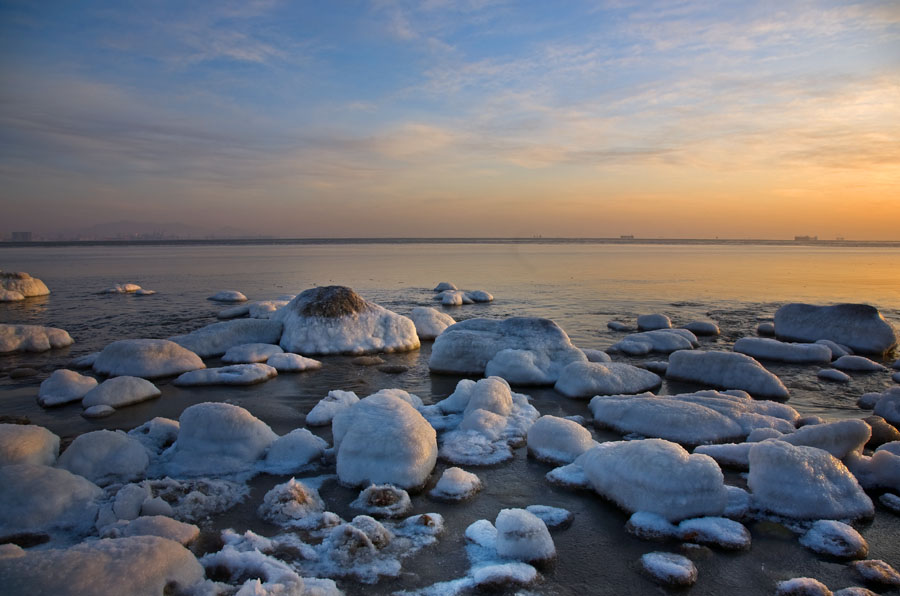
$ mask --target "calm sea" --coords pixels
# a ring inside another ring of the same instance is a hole
[[[0,414],[25,416],[67,438],[97,428],[129,429],[155,416],[177,418],[185,407],[204,401],[229,401],[246,408],[282,434],[303,424],[304,414],[331,389],[346,389],[363,396],[386,387],[401,387],[432,403],[450,394],[459,378],[428,374],[429,341],[417,352],[384,356],[388,363],[407,365],[407,373],[391,374],[353,364],[349,357],[326,357],[321,371],[281,377],[252,388],[179,389],[161,380],[162,398],[127,408],[99,422],[82,419],[79,404],[43,411],[35,402],[39,382],[73,357],[92,352],[119,338],[170,337],[214,322],[220,307],[205,298],[222,288],[242,291],[252,300],[273,298],[319,285],[344,284],[401,315],[420,305],[435,306],[431,289],[440,281],[451,281],[462,289],[488,291],[496,297],[493,303],[443,309],[458,320],[477,317],[541,316],[557,321],[579,347],[604,349],[622,337],[605,326],[609,320],[632,322],[638,314],[659,312],[669,315],[676,325],[699,319],[715,319],[724,332],[719,338],[703,340],[703,349],[729,349],[736,339],[750,334],[783,303],[798,301],[816,303],[863,302],[875,305],[894,324],[900,324],[900,285],[898,281],[899,246],[669,243],[494,242],[375,242],[371,243],[0,246],[0,270],[25,271],[46,281],[52,295],[0,306],[0,322],[47,325],[65,328],[77,342],[69,348],[42,354],[0,356]],[[461,576],[467,568],[461,531],[474,520],[495,517],[500,508],[541,503],[569,508],[577,517],[572,528],[554,534],[560,558],[535,591],[548,594],[612,594],[656,592],[654,586],[637,572],[637,559],[645,552],[676,547],[639,541],[624,532],[625,515],[592,494],[560,490],[542,480],[549,466],[533,461],[520,449],[513,463],[477,471],[487,488],[469,504],[440,505],[419,494],[414,512],[437,511],[447,517],[449,529],[443,541],[405,562],[405,575],[370,588],[339,582],[350,593],[385,593]],[[823,563],[784,533],[762,525],[752,527],[755,543],[750,553],[704,555],[698,562],[701,577],[691,594],[754,594],[771,592],[776,580],[805,575],[819,578],[834,589],[854,584],[846,566]],[[819,381],[815,367],[766,363],[793,392],[789,404],[803,413],[835,418],[862,416],[855,403],[860,394],[891,386],[889,374],[856,375],[847,386]],[[900,525],[896,517],[882,511],[864,531],[873,556],[900,565]],[[276,529],[256,519],[253,512],[264,492],[284,478],[256,478],[250,500],[227,516],[227,525],[271,535]],[[556,415],[587,414],[587,402],[562,398],[550,389],[523,389],[542,413]],[[335,512],[347,518],[355,492],[334,485],[322,494]],[[127,281],[158,292],[151,296],[99,294],[106,288]],[[41,370],[36,378],[13,380],[4,371],[26,366]],[[660,390],[671,394],[697,388],[666,383]],[[225,522],[217,520],[204,529],[212,533]]]

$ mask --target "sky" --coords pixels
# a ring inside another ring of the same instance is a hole
[[[110,222],[131,221],[286,237],[542,237],[790,238],[800,235],[861,240],[900,240],[900,6],[899,2],[627,0],[508,1],[504,0],[112,1],[0,0],[0,238],[15,230],[58,235]]]

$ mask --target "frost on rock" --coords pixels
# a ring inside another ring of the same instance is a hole
[[[60,440],[58,436],[43,427],[34,425],[24,425],[0,423],[0,466],[19,464],[54,465],[58,455]]]
[[[832,596],[832,592],[824,584],[813,578],[801,577],[777,582],[775,594],[777,596]]]
[[[663,552],[653,552],[642,555],[641,560],[642,569],[659,584],[675,587],[689,586],[696,582],[698,574],[696,567],[688,558],[678,554]]]
[[[290,373],[317,370],[321,368],[323,364],[319,361],[296,354],[288,353],[272,354],[265,363],[274,368],[280,373]]]
[[[175,379],[173,384],[177,386],[236,385],[241,386],[263,383],[277,376],[277,370],[266,364],[256,363],[254,364],[235,364],[222,367],[186,372]]]
[[[693,333],[685,329],[658,329],[651,331],[646,331],[630,334],[610,347],[607,351],[616,351],[635,356],[641,356],[653,352],[670,353],[680,350],[691,350],[700,345]]]
[[[82,400],[82,406],[87,409],[96,406],[108,406],[114,408],[123,407],[159,397],[162,393],[153,383],[142,378],[130,376],[119,376],[107,380],[87,392]]]
[[[320,354],[367,354],[383,352],[403,352],[417,349],[420,345],[415,326],[411,320],[364,299],[351,289],[343,286],[316,287],[303,292],[272,316],[272,320],[283,321],[284,331],[279,345],[287,351],[313,355]]]
[[[316,489],[306,485],[301,481],[292,478],[288,481],[275,486],[264,496],[263,502],[258,509],[258,515],[262,518],[278,525],[295,527],[303,529],[311,529],[320,525],[325,506]]]
[[[852,527],[844,523],[832,520],[818,520],[811,527],[800,539],[801,544],[814,552],[839,558],[850,559],[863,559],[868,553],[868,545],[864,538]]]
[[[81,400],[87,392],[96,387],[98,383],[95,378],[82,375],[74,371],[63,369],[57,369],[46,380],[41,383],[38,394],[38,403],[45,408]]]
[[[721,515],[728,501],[722,473],[715,461],[704,455],[690,454],[677,444],[658,439],[642,440],[601,444],[582,455],[580,462],[591,485],[600,495],[613,501],[628,512],[643,511],[659,514],[672,522],[692,517]]]
[[[375,517],[384,517],[395,518],[404,516],[413,508],[408,492],[388,484],[378,485],[373,484],[361,491],[358,497],[350,503],[350,507],[364,512]]]
[[[52,349],[66,347],[75,342],[66,331],[57,328],[34,325],[22,325],[0,324],[0,353],[17,352],[42,352]]]
[[[888,371],[886,367],[865,357],[856,355],[846,355],[840,357],[831,364],[834,368],[845,371],[868,372],[873,372]]]
[[[360,400],[353,391],[331,390],[327,396],[318,402],[306,416],[306,423],[311,426],[322,426],[330,424],[336,414],[348,408]]]
[[[435,341],[429,363],[431,371],[440,373],[488,375],[501,376],[511,383],[552,385],[558,379],[560,371],[570,363],[587,361],[584,353],[573,345],[564,331],[555,323],[547,319],[515,317],[502,320],[494,320],[478,318],[459,322],[447,328]]]
[[[622,363],[573,362],[564,368],[560,373],[554,388],[560,393],[570,398],[587,398],[597,395],[635,394],[654,389],[660,386],[662,381],[659,376],[650,371]]]
[[[422,340],[432,340],[442,333],[445,329],[456,322],[451,316],[430,307],[414,307],[410,314],[410,318],[414,323],[418,337]]]
[[[338,476],[341,482],[347,485],[358,486],[373,483],[390,483],[402,488],[415,488],[423,485],[434,467],[437,457],[437,446],[436,433],[432,427],[412,405],[400,398],[389,394],[379,393],[359,401],[336,415],[332,422]]]
[[[637,317],[637,326],[640,331],[649,331],[672,328],[672,323],[668,316],[657,313],[653,314],[641,315]]]
[[[210,324],[185,335],[174,336],[169,339],[195,353],[202,358],[222,355],[230,348],[237,345],[252,343],[261,343],[272,344],[278,342],[282,334],[282,327],[281,321],[256,319],[237,319]]]
[[[854,519],[874,516],[874,506],[857,481],[842,463],[827,452],[813,447],[794,446],[779,440],[768,440],[756,444],[750,449],[748,483],[752,498],[752,507],[760,511],[794,519]]]
[[[435,499],[450,501],[460,501],[471,497],[481,490],[482,484],[477,475],[465,471],[457,467],[446,468],[441,477],[433,489],[429,492],[429,496]]]
[[[192,553],[177,542],[153,536],[138,536],[87,542],[65,549],[27,550],[21,557],[0,559],[0,574],[4,579],[4,590],[11,594],[52,594],[56,595],[111,594],[122,593],[124,586],[130,594],[157,594],[185,592],[204,580],[204,570]]]
[[[269,357],[278,354],[283,354],[284,350],[279,346],[274,344],[258,343],[250,343],[233,346],[227,350],[222,357],[222,361],[226,363],[236,364],[262,363],[267,361]]]
[[[497,553],[500,557],[522,561],[528,563],[543,563],[554,559],[556,555],[555,545],[544,522],[534,514],[523,509],[502,509],[496,518],[495,525],[497,531],[496,544]]]
[[[678,525],[677,534],[681,540],[700,544],[716,546],[723,549],[732,550],[749,549],[751,542],[751,534],[741,523],[722,517],[702,517],[684,520]]]
[[[0,537],[25,532],[52,531],[57,530],[84,533],[92,528],[98,512],[97,500],[102,496],[102,490],[84,477],[71,473],[67,470],[32,464],[17,464],[0,467]]]
[[[38,296],[49,295],[50,291],[41,279],[34,278],[29,274],[25,272],[0,272],[0,290],[21,294],[23,298]]]
[[[545,415],[538,419],[528,431],[527,438],[528,451],[537,458],[541,460],[559,464],[567,464],[572,462],[578,457],[596,444],[588,430],[576,422],[555,416]]]
[[[315,435],[305,428],[300,428],[292,431],[273,442],[269,448],[264,461],[260,465],[260,470],[272,474],[289,474],[301,472],[315,466],[321,459],[328,445],[325,440]]]
[[[224,475],[251,471],[267,450],[278,438],[271,428],[244,409],[230,404],[206,402],[192,406],[184,410],[179,420],[180,426],[176,443],[162,455],[167,473],[175,476]]]
[[[171,341],[156,339],[132,339],[112,342],[103,349],[94,362],[93,371],[110,376],[132,376],[152,379],[162,377],[177,375],[187,371],[205,368],[205,364],[198,355]]]
[[[223,290],[215,293],[207,298],[209,300],[221,302],[242,302],[247,301],[247,297],[241,292],[233,290]]]
[[[716,388],[744,390],[756,397],[781,399],[785,401],[789,396],[789,392],[779,378],[767,370],[758,362],[751,357],[733,352],[706,351],[700,352],[681,350],[670,355],[666,378],[703,384]]]
[[[832,352],[828,346],[816,343],[789,343],[769,338],[745,337],[736,341],[733,347],[734,352],[745,354],[754,358],[796,363],[809,363],[826,364],[832,361]]]
[[[775,315],[775,331],[778,338],[791,341],[812,342],[822,339],[828,339],[862,353],[882,354],[888,351],[897,344],[896,330],[886,321],[875,307],[864,304],[841,304],[830,306],[820,306],[798,303],[794,303],[780,307]]]
[[[893,587],[900,586],[900,573],[885,561],[878,559],[856,561],[850,564],[851,568],[865,581],[874,584],[889,587]]]
[[[84,477],[101,486],[109,484],[142,478],[149,464],[149,456],[146,449],[134,438],[121,431],[98,430],[79,435],[60,456],[57,466]]]

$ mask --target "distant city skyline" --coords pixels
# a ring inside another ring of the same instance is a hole
[[[244,237],[564,237],[711,238],[900,240],[900,4],[892,1],[850,2],[712,3],[614,0],[559,3],[464,0],[305,2],[258,1],[203,3],[155,2],[32,3],[0,0],[0,240],[24,231],[36,238],[62,237],[120,222],[155,222],[171,230],[158,233],[201,237],[229,231]]]

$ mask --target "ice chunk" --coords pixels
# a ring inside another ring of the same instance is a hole
[[[853,559],[862,559],[868,554],[868,545],[864,538],[854,529],[849,525],[833,520],[818,520],[811,527],[800,539],[800,543],[814,552],[840,558]]]
[[[43,427],[34,425],[2,424],[0,426],[0,466],[19,464],[53,465],[58,457],[60,438],[56,435]]]
[[[572,462],[583,453],[594,446],[595,442],[587,429],[573,421],[553,416],[548,415],[540,417],[529,430],[527,437],[528,451],[539,459],[559,464],[566,464]]]
[[[660,552],[653,552],[642,555],[641,564],[644,571],[657,582],[665,585],[677,587],[689,586],[696,582],[698,574],[697,569],[691,561],[683,556],[672,553]]]
[[[275,486],[264,496],[263,502],[258,509],[259,516],[272,523],[310,529],[319,525],[325,506],[316,489],[306,485],[301,481],[292,478],[288,481]]]
[[[43,530],[62,529],[84,531],[92,528],[98,512],[97,500],[102,494],[102,490],[84,477],[73,474],[67,470],[32,464],[19,464],[0,467],[0,527],[0,535],[4,536],[22,532],[33,532]],[[8,584],[4,584],[4,589],[8,589]]]
[[[717,388],[745,390],[756,397],[764,397],[780,399],[787,399],[790,394],[779,378],[767,370],[754,359],[743,354],[716,351],[700,352],[682,350],[670,355],[666,378],[704,384]]]
[[[17,352],[41,352],[56,348],[61,348],[70,345],[75,342],[66,331],[57,328],[34,325],[20,325],[0,324],[0,353]]]
[[[556,556],[555,546],[547,528],[543,521],[535,515],[523,509],[502,509],[496,518],[495,525],[497,531],[496,546],[497,554],[502,557],[518,560],[529,563],[539,563],[551,560]]]
[[[110,483],[126,481],[142,478],[149,463],[148,453],[137,440],[121,431],[98,430],[79,435],[60,456],[57,466],[80,475],[102,486]]]
[[[177,386],[235,385],[250,385],[262,383],[277,376],[277,370],[266,364],[257,363],[253,364],[235,364],[222,367],[191,371],[181,375],[174,380],[173,384]]]
[[[358,497],[350,503],[351,507],[363,511],[368,514],[377,517],[401,517],[407,514],[413,507],[408,492],[388,484],[378,485],[373,484],[361,491]]]
[[[106,405],[115,408],[123,407],[159,397],[162,392],[152,383],[142,378],[130,376],[118,376],[105,381],[86,393],[82,401],[82,407],[87,408]]]
[[[321,459],[327,446],[327,442],[303,427],[292,431],[286,435],[280,437],[271,445],[261,466],[262,471],[272,474],[289,474],[303,471]]]
[[[354,392],[337,390],[331,390],[327,396],[318,402],[306,416],[306,423],[311,426],[323,426],[331,423],[336,414],[359,401],[359,399]]]
[[[284,323],[284,331],[279,345],[287,351],[308,354],[363,354],[383,352],[402,352],[417,349],[420,345],[415,326],[411,320],[365,300],[349,288],[341,286],[329,286],[309,289],[300,294],[286,306],[273,315],[273,319]]]
[[[637,317],[637,326],[640,331],[649,331],[663,329],[670,329],[672,326],[671,320],[665,314],[655,314],[641,315]]]
[[[274,368],[280,373],[289,373],[316,370],[320,369],[323,364],[319,361],[296,354],[286,353],[271,355],[265,363]]]
[[[457,467],[446,468],[441,477],[433,489],[429,492],[429,496],[437,499],[451,501],[460,501],[469,498],[481,490],[482,484],[477,475],[465,471]]]
[[[105,347],[94,362],[93,368],[96,372],[112,376],[128,376],[148,378],[156,378],[176,375],[188,371],[205,368],[205,365],[198,355],[171,341],[155,339],[116,340]]]
[[[244,363],[259,363],[266,362],[270,356],[285,353],[279,345],[260,343],[250,343],[233,346],[226,351],[222,358],[222,362],[239,364]]]
[[[242,302],[247,301],[247,297],[241,292],[233,290],[221,290],[206,299],[221,302]]]
[[[658,439],[643,440],[603,444],[588,451],[580,458],[584,471],[592,486],[599,494],[614,501],[621,507],[629,512],[644,511],[658,514],[671,521],[706,515],[721,515],[728,500],[722,473],[715,461],[704,455],[690,454],[677,444]]]
[[[700,345],[693,333],[685,329],[659,329],[651,331],[645,331],[628,335],[620,341],[610,347],[607,351],[617,351],[634,356],[645,355],[652,352],[670,353],[679,350],[690,350]]]
[[[773,360],[794,363],[811,363],[826,364],[832,361],[832,353],[829,347],[816,343],[788,343],[769,338],[745,337],[736,341],[733,347],[734,352],[745,354],[754,358]]]
[[[751,534],[742,524],[726,518],[718,517],[701,517],[682,521],[678,526],[678,536],[682,540],[707,545],[712,545],[729,550],[736,550],[749,549],[751,542]]]
[[[223,354],[231,347],[238,345],[250,343],[277,343],[282,335],[282,323],[276,320],[254,319],[238,319],[210,324],[185,335],[174,336],[169,339],[204,358]]]
[[[662,381],[655,373],[623,363],[611,363],[573,362],[564,368],[560,373],[554,388],[565,396],[573,398],[587,398],[598,395],[630,394],[643,392],[659,387]]]
[[[421,340],[430,340],[436,338],[445,329],[456,322],[452,317],[433,308],[429,307],[416,307],[411,311],[410,318],[413,322],[416,328],[416,332]]]
[[[81,400],[87,392],[96,387],[98,383],[95,378],[82,375],[74,371],[63,369],[57,369],[40,386],[38,394],[38,403],[45,408]]]
[[[897,344],[896,330],[882,316],[875,307],[864,304],[841,304],[830,306],[817,306],[799,303],[794,303],[780,307],[775,315],[775,330],[778,337],[783,340],[813,342],[822,339],[829,339],[837,343],[847,346],[855,352],[881,354],[887,352]]]
[[[25,272],[0,272],[0,288],[8,292],[15,292],[21,294],[24,298],[38,296],[49,295],[50,291],[41,279],[34,278],[29,274]]]
[[[856,355],[847,355],[839,357],[831,366],[840,370],[849,371],[867,372],[886,371],[886,367],[865,357]]]

